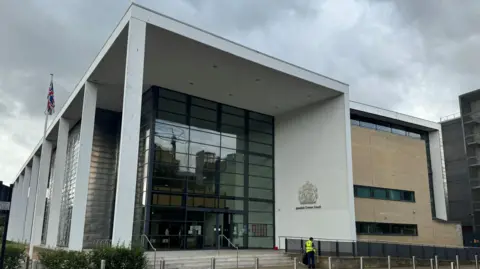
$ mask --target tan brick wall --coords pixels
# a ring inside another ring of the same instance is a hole
[[[352,148],[354,184],[376,187],[414,191],[416,202],[389,201],[365,198],[355,198],[356,221],[414,224],[418,226],[418,236],[389,236],[359,235],[358,239],[416,243],[420,244],[445,245],[457,246],[462,245],[462,239],[461,230],[457,224],[440,222],[432,219],[430,202],[425,141],[390,133],[372,130],[352,125]]]

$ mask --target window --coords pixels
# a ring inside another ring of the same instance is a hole
[[[357,187],[356,185],[355,190],[355,196],[357,197],[366,198],[370,198],[371,196],[370,188],[366,187]]]
[[[398,224],[384,223],[362,222],[356,222],[356,228],[357,234],[363,234],[386,235],[401,235],[414,236],[418,236],[417,225],[413,224]]]
[[[382,199],[387,199],[387,193],[385,189],[379,189],[375,188],[374,190],[373,188],[373,198]]]
[[[350,121],[352,126],[358,126],[379,131],[387,132],[399,135],[410,137],[414,139],[421,139],[426,140],[425,136],[425,132],[412,130],[410,128],[402,126],[394,125],[390,124],[385,122],[375,120],[367,117],[367,118],[356,115],[351,115],[354,117]]]
[[[354,196],[361,198],[369,198],[386,200],[399,201],[415,202],[415,196],[413,191],[400,190],[380,188],[364,186],[354,185]]]

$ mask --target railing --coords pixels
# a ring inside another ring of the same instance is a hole
[[[239,249],[236,245],[231,242],[229,238],[227,238],[224,234],[220,234],[219,237],[219,239],[223,239],[222,238],[226,239],[229,245],[236,249],[236,261],[237,267],[235,268],[238,268],[239,264]]]
[[[456,112],[458,113],[451,114],[440,118],[440,122],[443,122],[455,119],[460,118],[461,115],[460,112]]]
[[[414,256],[420,259],[431,259],[436,256],[442,260],[454,260],[458,256],[461,261],[473,260],[476,255],[480,256],[480,248],[474,247],[421,245],[396,243],[377,241],[357,241],[321,239],[313,239],[316,250],[318,256],[339,257],[388,257],[386,256],[405,258],[410,258]],[[308,238],[292,237],[279,236],[279,248],[291,253],[299,253],[303,252],[303,247]]]
[[[156,249],[151,242],[147,236],[148,235],[143,234],[141,235],[142,241],[142,245],[144,245],[144,241],[143,241],[145,238],[148,243],[150,247],[154,252],[154,255],[153,268],[156,269],[156,254],[157,250]]]

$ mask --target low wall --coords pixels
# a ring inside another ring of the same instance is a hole
[[[356,269],[360,268],[360,257],[331,257],[332,269]],[[387,258],[379,257],[363,257],[363,262],[364,268],[388,268],[388,263]],[[412,259],[400,258],[395,257],[391,257],[391,268],[406,267],[412,267]],[[328,262],[328,257],[322,257],[316,257],[316,268],[329,269]],[[416,259],[416,267],[430,267],[430,260],[420,259]],[[454,260],[439,260],[439,266],[450,266],[450,263]],[[473,261],[460,261],[460,265],[473,265],[476,263]],[[289,254],[293,258],[297,258],[297,261],[302,261],[302,255],[298,254]]]

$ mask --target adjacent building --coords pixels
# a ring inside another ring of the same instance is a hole
[[[357,233],[359,240],[399,242],[403,243],[458,246],[462,245],[462,232],[460,222],[448,222],[445,193],[445,178],[443,172],[443,160],[441,150],[441,128],[440,124],[398,113],[357,103],[351,102],[351,128],[354,189]]]
[[[465,245],[478,245],[480,226],[480,161],[480,145],[480,90],[476,90],[459,96],[460,113],[452,116],[443,118],[441,123],[444,137],[445,156],[448,187],[449,218],[461,222],[464,236]]]
[[[87,249],[108,241],[114,244],[139,244],[144,236],[158,249],[206,249],[228,247],[227,238],[242,248],[273,248],[282,237],[311,237],[336,240],[374,240],[442,245],[461,245],[461,228],[447,221],[440,125],[430,122],[362,104],[350,103],[348,85],[265,55],[139,6],[132,4],[64,106],[50,123],[45,139],[38,144],[17,175],[13,190],[13,211],[7,239],[51,247],[62,247],[75,250]]]

